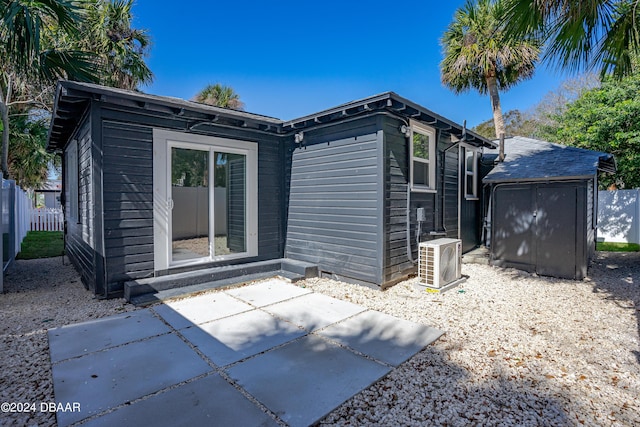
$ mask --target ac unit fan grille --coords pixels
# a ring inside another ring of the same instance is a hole
[[[418,274],[419,282],[425,285],[436,288],[440,288],[460,278],[461,272],[460,264],[461,260],[461,241],[452,239],[440,239],[432,241],[421,243],[419,247]]]

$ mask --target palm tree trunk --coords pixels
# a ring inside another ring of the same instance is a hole
[[[9,178],[8,161],[9,135],[9,108],[5,101],[4,92],[0,86],[0,112],[2,123],[2,141],[1,160],[0,167],[4,178]]]
[[[494,123],[496,134],[496,139],[499,139],[501,134],[505,134],[505,126],[501,107],[500,98],[497,85],[497,78],[493,75],[488,75],[486,78],[489,93],[492,107]]]

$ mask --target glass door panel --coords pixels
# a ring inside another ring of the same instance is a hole
[[[209,161],[210,151],[171,147],[171,195],[172,249],[171,258],[172,262],[190,260],[210,257],[209,222]]]
[[[215,238],[214,256],[220,256],[247,252],[246,229],[246,156],[241,154],[214,152],[215,166],[214,203]]]

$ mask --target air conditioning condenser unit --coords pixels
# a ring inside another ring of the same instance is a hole
[[[419,285],[432,289],[442,291],[456,286],[463,280],[461,273],[462,243],[460,239],[441,238],[425,242],[419,243],[418,273]]]

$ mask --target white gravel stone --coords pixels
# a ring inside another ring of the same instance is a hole
[[[324,419],[320,425],[360,426],[364,425],[531,426],[625,426],[640,425],[640,254],[598,253],[590,269],[590,278],[577,282],[536,276],[510,269],[500,269],[477,265],[463,265],[463,273],[470,278],[460,287],[439,295],[415,290],[408,280],[383,292],[326,279],[311,279],[298,283],[315,291],[411,321],[443,329],[446,334],[378,382],[343,404]],[[54,400],[46,329],[135,309],[121,300],[96,300],[83,286],[71,265],[62,265],[60,258],[16,262],[5,278],[6,293],[0,296],[0,351],[3,367],[0,371],[0,401],[46,402]],[[55,425],[55,416],[45,413],[0,415],[0,425]]]

